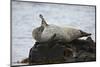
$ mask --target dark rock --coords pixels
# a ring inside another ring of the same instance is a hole
[[[29,58],[26,58],[22,60],[21,63],[29,63]],[[19,63],[18,61],[17,63]]]
[[[61,45],[57,43],[53,43],[52,41],[52,44],[55,46],[52,47],[47,45],[50,45],[51,43],[38,43],[38,46],[37,43],[30,49],[29,58],[29,63],[37,63],[42,62],[43,64],[43,62],[47,63],[51,63],[55,61],[55,64],[57,60],[57,63],[59,59],[60,61],[63,60],[64,55],[64,51],[66,47],[64,46],[59,46]]]
[[[81,62],[90,61],[95,61],[96,59],[96,49],[95,42],[90,38],[92,37],[89,37],[85,40],[81,40],[77,39],[72,41],[72,42],[69,43],[63,42],[59,40],[55,40],[51,39],[50,41],[46,42],[36,42],[32,48],[30,49],[28,61],[29,61],[29,64],[44,64],[55,63],[70,62],[76,62],[83,61]]]

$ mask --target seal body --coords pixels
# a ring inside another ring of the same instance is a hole
[[[82,31],[74,28],[66,27],[61,27],[54,25],[49,25],[45,27],[39,27],[33,30],[33,31],[32,35],[35,40],[39,42],[45,42],[49,40],[55,33],[56,35],[55,39],[64,40],[62,41],[71,42],[73,40],[83,36],[86,36],[82,34]],[[85,32],[85,34],[86,34],[86,33]]]
[[[55,25],[49,25],[45,27],[43,32],[42,33],[41,37],[42,39],[40,40],[44,41],[48,41],[51,37],[52,38],[55,33],[56,35],[55,39],[63,39],[62,33],[63,35],[62,31],[63,30],[59,27]]]
[[[71,41],[80,37],[88,36],[91,35],[91,34],[84,32],[78,29],[67,27],[60,27],[56,25],[48,24],[47,23],[41,14],[40,15],[39,17],[42,19],[41,26],[34,29],[32,33],[33,38],[38,42],[46,42],[50,40],[51,39],[55,40],[54,39],[65,41],[67,42],[71,42]],[[56,36],[55,37],[55,35],[56,35]]]
[[[81,34],[79,30],[71,28],[67,27],[69,28],[66,27],[62,28],[64,27],[60,27],[55,25],[48,25],[50,26],[46,27],[42,33],[41,37],[43,42],[44,39],[44,41],[49,40],[55,33],[56,35],[55,39],[63,40],[64,41],[69,42],[79,37],[80,37]]]

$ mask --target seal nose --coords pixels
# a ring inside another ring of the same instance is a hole
[[[41,14],[38,16],[42,19],[43,19],[43,15]]]
[[[39,16],[42,20],[41,26],[45,26],[43,27],[48,26],[47,22],[44,20],[46,19],[44,19],[42,14],[39,15]]]

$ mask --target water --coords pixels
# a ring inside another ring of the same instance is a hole
[[[81,6],[69,5],[51,4],[41,3],[23,2],[13,1],[12,4],[12,65],[22,65],[16,62],[20,61],[23,60],[23,59],[28,57],[29,52],[30,48],[34,45],[35,41],[36,40],[32,39],[32,30],[37,27],[40,26],[41,22],[41,19],[39,18],[39,14],[42,14],[46,20],[47,20],[48,24],[54,24],[60,26],[69,26],[81,29],[82,30],[87,32],[92,33],[92,36],[91,36],[94,41],[95,41],[95,7],[91,6]]]

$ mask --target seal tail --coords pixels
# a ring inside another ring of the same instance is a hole
[[[87,33],[81,30],[80,29],[81,35],[80,37],[90,36],[91,34],[92,33]]]

